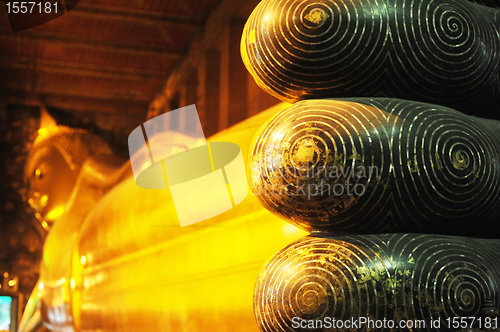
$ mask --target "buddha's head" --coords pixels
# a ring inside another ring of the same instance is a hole
[[[29,198],[28,202],[34,209],[36,218],[41,222],[44,228],[48,229],[64,212],[68,203],[76,183],[82,165],[89,157],[100,154],[110,154],[111,150],[103,140],[83,129],[74,129],[60,126],[49,129],[41,129],[30,150],[25,169],[25,179],[29,187]]]

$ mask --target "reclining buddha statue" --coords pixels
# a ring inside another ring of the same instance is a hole
[[[31,149],[26,168],[26,177],[30,187],[30,203],[40,221],[50,230],[44,246],[39,283],[32,294],[21,323],[20,331],[31,331],[41,324],[53,331],[103,331],[120,329],[130,331],[161,331],[182,330],[181,325],[190,331],[212,331],[214,325],[221,331],[258,331],[252,312],[253,287],[263,261],[283,246],[307,234],[267,212],[253,196],[249,196],[235,208],[220,215],[190,226],[180,227],[169,190],[146,190],[136,185],[129,162],[125,163],[111,151],[104,141],[84,130],[58,126],[49,130],[41,130]],[[258,128],[272,115],[284,108],[283,103],[235,127],[220,133],[208,141],[217,140],[239,143],[246,157],[251,139]],[[162,142],[162,149],[179,151],[197,146],[197,139],[177,132],[163,132],[154,136],[148,143]],[[148,162],[148,151],[146,145],[131,158],[135,165]]]
[[[39,282],[35,288],[34,300],[43,292],[44,296],[40,298],[40,308],[43,319],[47,322],[55,321],[57,325],[64,326],[69,330],[72,323],[69,304],[67,300],[69,289],[71,258],[71,247],[74,242],[79,228],[84,218],[106,191],[126,176],[128,169],[122,166],[123,161],[111,153],[111,149],[103,140],[83,129],[74,129],[62,126],[51,126],[50,129],[42,128],[31,148],[25,169],[25,178],[29,185],[29,203],[35,211],[35,215],[45,228],[50,229],[44,248]],[[37,303],[32,301],[27,311],[32,314]]]
[[[35,144],[27,170],[32,195],[30,202],[41,220],[52,227],[44,248],[39,284],[23,321],[24,327],[39,302],[40,320],[53,331],[273,331],[490,331],[498,328],[500,273],[499,182],[500,170],[499,55],[499,10],[467,0],[262,0],[250,16],[242,38],[242,58],[248,70],[261,88],[291,105],[281,104],[211,137],[208,142],[221,141],[237,143],[245,157],[251,194],[233,209],[199,223],[180,228],[170,190],[147,190],[136,186],[128,163],[123,164],[105,148],[90,147],[98,141],[81,137],[77,129],[57,129],[72,135],[59,144],[59,134],[50,134],[46,144]],[[170,132],[155,137],[167,149],[172,148],[179,134]],[[145,158],[146,146],[132,158]]]

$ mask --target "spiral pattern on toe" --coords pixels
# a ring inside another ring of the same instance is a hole
[[[402,85],[397,86],[398,94],[406,90],[415,92],[418,100],[429,100],[444,105],[449,105],[448,98],[458,98],[452,103],[459,108],[464,107],[459,103],[464,103],[472,110],[489,98],[491,99],[498,88],[498,82],[494,82],[499,71],[497,51],[500,46],[493,18],[485,19],[485,14],[489,12],[466,1],[439,1],[417,0],[406,10],[399,11],[394,20],[391,20],[390,29],[394,36],[393,50],[397,59],[393,68],[394,73],[403,73],[408,78],[401,80]],[[401,6],[400,0],[391,0],[388,5]],[[406,94],[408,100],[411,95]]]
[[[496,20],[498,10],[474,4],[464,0],[391,0],[387,1],[367,0],[264,0],[257,6],[245,26],[241,47],[244,63],[260,87],[276,97],[291,103],[304,99],[362,96],[384,96],[438,103],[469,114],[500,118],[498,110],[499,83],[497,79],[500,70],[498,50],[500,46]]]
[[[324,320],[328,317],[338,320],[348,320],[369,317],[373,320],[392,320],[396,322],[403,320],[425,320],[428,328],[431,318],[443,321],[450,317],[476,317],[488,300],[498,305],[498,288],[500,281],[500,270],[497,265],[500,246],[495,240],[480,240],[446,236],[410,234],[384,234],[380,235],[357,235],[327,238],[309,237],[296,241],[282,250],[269,261],[263,269],[255,286],[254,309],[259,328],[263,331],[298,331],[297,321]],[[443,323],[440,329],[420,329],[436,331],[448,331]],[[367,327],[360,326],[356,329],[343,329],[347,331],[360,331]],[[326,328],[314,331],[331,331]]]
[[[302,99],[303,95],[323,96],[328,86],[334,86],[341,91],[373,85],[376,76],[380,76],[381,72],[373,72],[374,68],[382,66],[383,60],[379,45],[386,45],[388,29],[385,19],[387,9],[374,0],[362,2],[344,1],[290,1],[272,0],[262,2],[254,11],[248,21],[243,34],[242,45],[243,58],[248,69],[255,77],[259,85],[272,94],[290,102]],[[351,86],[352,79],[356,80],[356,87]],[[356,18],[352,17],[355,12]]]
[[[500,205],[500,162],[497,157],[500,153],[500,122],[480,119],[464,115],[453,110],[435,105],[392,99],[353,98],[344,100],[310,100],[297,103],[286,109],[269,122],[258,134],[250,156],[250,182],[252,191],[267,209],[288,221],[306,230],[348,231],[357,233],[390,232],[420,232],[497,238],[500,234]]]

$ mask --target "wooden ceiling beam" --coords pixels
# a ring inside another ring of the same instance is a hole
[[[84,90],[75,88],[61,87],[53,88],[55,87],[34,86],[30,84],[16,84],[5,82],[0,82],[0,87],[4,87],[12,90],[16,90],[29,93],[29,95],[35,95],[43,97],[43,95],[57,95],[62,96],[83,97],[99,99],[122,100],[145,102],[151,101],[152,97],[148,96],[143,93],[129,91],[126,93],[115,92],[93,91]]]
[[[165,80],[169,73],[162,73],[154,71],[137,70],[124,68],[116,69],[102,66],[82,64],[77,64],[39,59],[30,58],[24,57],[26,58],[16,58],[15,60],[11,58],[0,58],[0,67],[7,68],[12,68],[26,70],[33,70],[45,72],[59,73],[77,76],[88,76],[100,78],[107,78],[121,80],[129,80],[146,81],[150,79],[158,79]]]
[[[107,52],[118,52],[124,55],[147,55],[158,56],[168,58],[178,58],[183,54],[183,50],[176,50],[163,46],[148,45],[133,43],[128,43],[105,40],[99,40],[81,36],[73,37],[61,34],[49,33],[39,31],[35,32],[28,30],[21,33],[13,34],[10,30],[0,29],[0,39],[9,40],[14,40],[27,41],[31,43],[43,42],[70,47],[95,50]]]
[[[203,19],[200,17],[181,15],[175,15],[159,12],[141,10],[123,7],[102,5],[80,2],[67,14],[82,16],[89,16],[95,18],[101,18],[107,20],[111,20],[136,24],[153,25],[181,26],[186,27],[197,28],[203,26]]]
[[[136,104],[124,103],[118,100],[114,104],[111,100],[106,103],[99,103],[92,99],[84,99],[80,98],[77,102],[58,97],[47,97],[42,100],[36,97],[28,97],[14,96],[11,94],[1,92],[0,96],[2,104],[21,105],[33,107],[39,107],[43,105],[47,107],[55,108],[71,112],[79,112],[105,114],[120,114],[120,117],[134,117],[141,116],[145,117],[147,109],[147,103],[142,102],[143,106],[139,106]]]

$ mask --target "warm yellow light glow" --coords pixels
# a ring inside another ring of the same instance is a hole
[[[289,235],[307,235],[307,233],[302,230],[299,229],[295,226],[291,224],[284,224],[282,228],[284,234]]]
[[[49,226],[47,222],[43,221],[42,223],[42,227],[45,229],[48,229]]]
[[[206,227],[192,228],[187,227],[167,228],[171,232],[175,232],[183,236],[174,236],[158,245],[124,255],[96,263],[87,256],[87,263],[80,275],[83,276],[81,300],[92,298],[97,300],[84,302],[79,313],[82,321],[88,320],[92,312],[102,312],[104,317],[110,317],[110,307],[135,323],[137,314],[144,310],[153,316],[168,312],[184,317],[190,317],[188,313],[195,312],[227,312],[228,304],[237,314],[239,320],[244,320],[248,328],[233,330],[240,332],[253,332],[259,330],[253,325],[253,292],[255,281],[264,262],[276,252],[291,242],[308,234],[308,233],[275,217],[257,205],[256,198],[249,195],[242,204],[234,208],[250,212],[233,215],[230,219],[217,224],[212,227],[214,219],[204,221],[199,224]],[[92,246],[101,255],[97,248],[102,248],[102,244],[107,242],[107,236],[98,242],[94,242]],[[197,322],[212,321],[210,317],[195,316]],[[111,317],[113,326],[123,326],[122,322]],[[166,320],[166,330],[173,330],[173,324]],[[214,217],[220,220],[227,217],[228,213]],[[203,329],[199,331],[218,331],[216,326],[213,330]],[[168,300],[158,294],[168,294]],[[224,319],[232,320],[229,313]],[[88,241],[89,237],[84,237],[81,241]],[[200,259],[200,255],[211,259]],[[83,260],[81,254],[78,260]]]
[[[6,272],[2,275],[6,278],[10,275],[8,274],[10,273]]]
[[[49,133],[48,129],[44,128],[40,128],[38,131],[38,134],[41,135],[47,135]]]
[[[82,256],[80,259],[80,261],[81,265],[85,265],[86,261],[87,260],[85,256]]]
[[[11,287],[15,286],[17,284],[16,280],[9,280],[8,285]]]
[[[64,278],[60,278],[62,279],[58,280],[56,284],[57,286],[58,287],[62,285],[66,282],[66,279]]]
[[[47,219],[51,221],[58,219],[63,213],[64,211],[64,207],[61,206],[54,209],[47,214]]]
[[[40,200],[39,204],[41,208],[45,207],[47,203],[48,197],[47,195],[44,195]]]
[[[38,288],[41,292],[43,290],[44,286],[43,282],[39,282]]]

